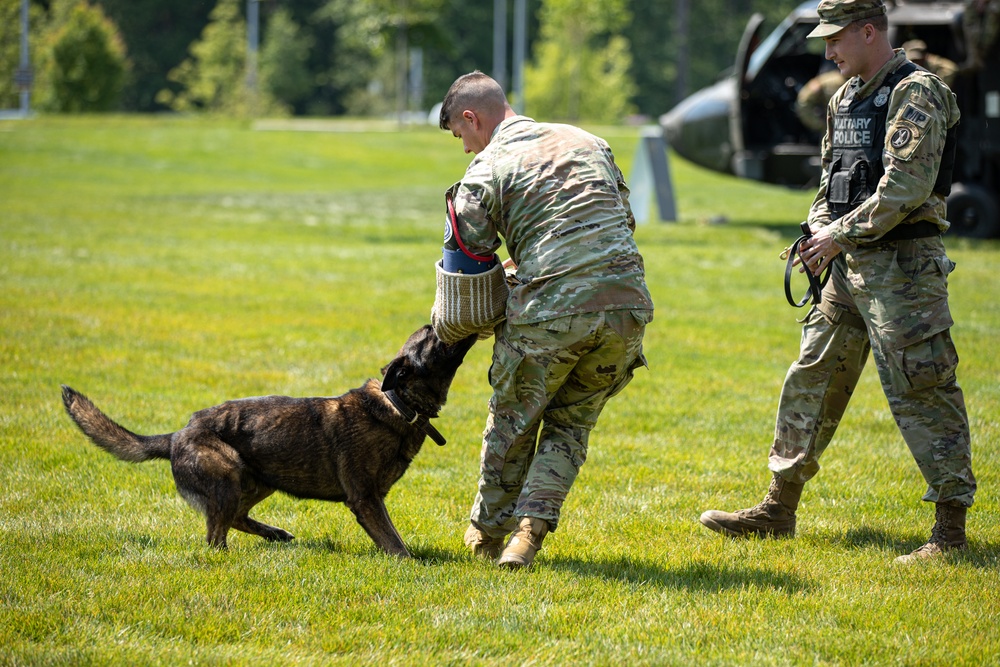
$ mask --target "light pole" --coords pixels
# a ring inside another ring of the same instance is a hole
[[[33,74],[31,70],[29,58],[29,0],[22,0],[21,7],[20,63],[14,79],[20,88],[20,112],[22,117],[27,117],[30,112],[30,91],[33,81]]]
[[[251,116],[255,118],[257,111],[257,90],[258,86],[257,75],[259,36],[259,0],[247,0],[247,58],[246,85],[248,90]]]
[[[508,0],[494,0],[493,39],[493,77],[506,92],[507,89],[507,66],[506,62],[507,56],[507,10]]]
[[[519,113],[524,113],[524,63],[526,58],[527,30],[527,17],[526,0],[514,0],[513,51],[512,76],[513,80],[511,90],[507,86],[507,20],[508,0],[494,0],[493,35],[493,77],[505,91],[511,93],[513,108]]]

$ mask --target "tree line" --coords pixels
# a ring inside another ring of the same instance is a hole
[[[486,0],[258,0],[260,40],[253,67],[248,71],[247,0],[30,0],[33,107],[47,111],[214,112],[238,115],[382,116],[406,111],[420,114],[438,102],[457,75],[476,69],[492,73],[494,1]],[[709,84],[732,63],[742,30],[751,14],[760,11],[771,28],[799,3],[794,0],[527,0],[527,59],[524,75],[524,111],[548,119],[618,122],[635,113],[656,118],[694,90]],[[18,89],[13,77],[18,67],[21,0],[0,0],[0,108],[17,107]],[[506,2],[509,43],[514,2]]]

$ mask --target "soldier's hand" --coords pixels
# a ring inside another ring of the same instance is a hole
[[[813,230],[813,235],[801,244],[799,258],[804,265],[800,269],[800,273],[808,269],[812,274],[817,276],[821,275],[837,254],[841,253],[841,248],[833,240],[830,233],[829,227],[824,226]]]

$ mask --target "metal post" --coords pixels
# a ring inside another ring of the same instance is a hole
[[[525,110],[524,95],[524,64],[526,57],[526,47],[527,21],[526,0],[515,0],[514,11],[513,78],[514,108],[519,114],[523,114]]]
[[[507,55],[507,12],[508,0],[494,0],[493,40],[493,77],[504,90],[508,90],[506,65]]]
[[[651,205],[655,199],[661,221],[677,221],[677,211],[669,166],[666,144],[663,137],[663,130],[658,126],[651,126],[643,129],[633,161],[633,170],[628,180],[630,192],[629,201],[637,223],[645,223],[652,219]]]
[[[20,65],[18,74],[20,91],[20,111],[22,116],[27,117],[30,112],[30,92],[32,80],[29,57],[29,0],[22,0],[21,7],[21,30],[20,53]]]
[[[419,111],[423,105],[424,89],[424,51],[422,47],[413,47],[409,49],[409,67],[408,106],[407,111],[414,112]]]
[[[259,0],[247,0],[247,57],[246,84],[250,97],[251,115],[256,117],[257,107],[257,89],[258,85],[257,76],[259,36]]]
[[[401,127],[405,122],[405,112],[407,108],[407,68],[408,43],[407,26],[405,15],[401,13],[397,27],[396,38],[396,56],[395,60],[396,68],[396,100],[397,122]]]

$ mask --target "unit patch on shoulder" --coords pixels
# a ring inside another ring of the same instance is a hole
[[[899,121],[887,130],[888,138],[886,144],[886,152],[894,158],[905,161],[909,161],[918,149],[921,144],[925,134],[925,129],[917,126],[908,121]]]
[[[908,104],[905,108],[902,114],[902,118],[909,121],[922,128],[926,126],[930,119],[928,114],[916,108],[915,106]]]
[[[912,136],[912,132],[907,127],[901,127],[894,132],[890,140],[891,146],[896,149],[899,149],[907,145]]]

